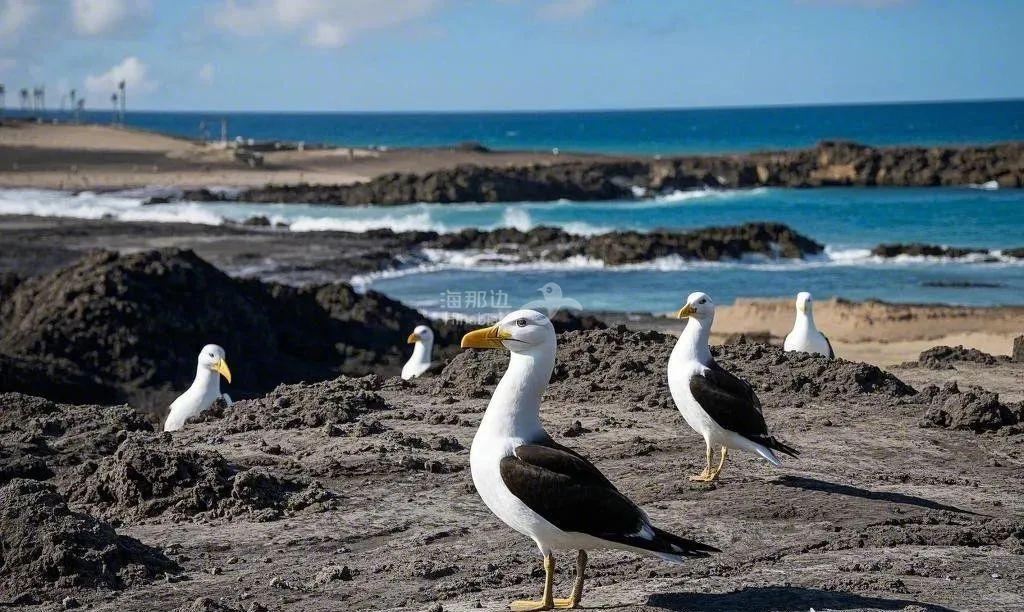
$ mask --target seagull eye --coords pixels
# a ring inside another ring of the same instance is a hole
[[[209,353],[208,356],[213,357],[214,357],[214,354],[213,353]]]
[[[704,304],[706,303],[706,299],[701,299],[699,302],[700,304]]]
[[[524,318],[521,318],[517,319],[516,324],[519,327],[525,327],[527,324],[527,320]]]

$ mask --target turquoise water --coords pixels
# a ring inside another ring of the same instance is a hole
[[[1024,263],[1007,261],[998,263],[912,258],[884,261],[869,256],[870,248],[885,242],[919,242],[996,250],[1024,246],[1024,190],[991,190],[967,188],[834,188],[804,190],[770,189],[718,192],[682,192],[658,199],[591,203],[570,202],[344,207],[300,205],[185,203],[143,207],[146,191],[115,194],[68,193],[36,190],[0,190],[0,213],[216,224],[262,215],[290,224],[290,231],[363,230],[374,229],[455,231],[464,228],[559,226],[576,233],[594,233],[619,229],[648,230],[659,227],[681,229],[759,221],[779,221],[826,245],[826,254],[802,261],[687,262],[669,258],[637,266],[606,268],[597,261],[577,260],[555,264],[512,265],[466,254],[437,253],[399,273],[358,278],[356,282],[426,310],[443,311],[449,293],[505,292],[512,307],[538,297],[537,289],[549,281],[561,284],[563,292],[588,308],[625,311],[666,311],[677,307],[681,296],[698,289],[711,293],[721,304],[742,296],[787,296],[806,289],[820,298],[879,299],[898,302],[941,302],[984,305],[1024,304]],[[982,284],[978,287],[935,286],[952,284]]]
[[[1024,139],[1024,100],[1001,101],[701,109],[538,112],[364,113],[229,113],[207,112],[128,112],[128,125],[196,138],[219,138],[221,117],[227,118],[230,138],[278,139],[357,146],[419,147],[451,145],[463,141],[476,141],[496,149],[548,149],[655,154],[716,152],[805,147],[824,139],[848,139],[872,145],[979,143]],[[110,122],[110,112],[91,112],[84,116],[89,121]]]

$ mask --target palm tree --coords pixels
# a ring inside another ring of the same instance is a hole
[[[27,111],[29,107],[29,90],[26,88],[22,88],[19,93],[20,93],[20,106],[22,111]]]
[[[113,110],[112,123],[117,125],[118,121],[118,93],[111,93],[111,99]]]
[[[2,84],[0,84],[0,116],[4,115],[5,107],[5,86]]]
[[[121,109],[121,121],[123,124],[125,120],[126,102],[126,81],[123,79],[118,82],[118,88],[120,93]]]

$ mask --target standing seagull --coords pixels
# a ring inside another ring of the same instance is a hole
[[[203,347],[198,357],[196,376],[191,386],[170,405],[170,412],[164,426],[164,431],[175,431],[182,428],[187,419],[209,408],[215,400],[221,397],[219,376],[223,375],[227,381],[231,383],[231,373],[225,360],[225,350],[218,345],[210,344]],[[225,393],[224,397],[230,405],[230,399]]]
[[[787,336],[784,343],[784,350],[788,352],[793,351],[800,351],[814,354],[818,354],[834,359],[835,354],[827,337],[816,328],[813,316],[812,297],[809,292],[801,292],[797,295],[795,304],[796,310],[796,317],[792,331]]]
[[[401,374],[402,379],[407,380],[420,376],[430,368],[431,362],[434,337],[431,329],[424,325],[418,325],[407,339],[408,343],[414,344],[413,354],[403,367]]]
[[[539,417],[541,398],[548,386],[555,360],[556,334],[548,317],[531,309],[512,312],[494,326],[470,332],[462,340],[462,348],[508,349],[511,353],[508,368],[495,389],[471,446],[471,471],[475,487],[490,510],[513,529],[533,539],[544,558],[545,580],[542,598],[538,601],[518,601],[511,603],[511,610],[526,611],[579,607],[581,600],[588,549],[622,549],[656,556],[671,563],[682,563],[685,557],[703,557],[718,549],[665,532],[653,526],[645,513],[621,493],[593,464],[576,452],[553,441],[542,426]],[[578,549],[575,582],[569,599],[553,599],[554,550]]]
[[[718,366],[711,354],[708,342],[716,308],[710,297],[701,291],[688,295],[685,306],[678,311],[678,318],[690,318],[670,356],[667,373],[671,395],[680,412],[691,428],[704,437],[706,444],[706,468],[699,474],[689,478],[694,481],[707,482],[715,480],[723,468],[728,449],[748,450],[759,454],[775,466],[782,465],[773,451],[779,451],[796,458],[798,451],[769,436],[759,400],[750,385]],[[711,467],[713,448],[720,448],[721,456],[717,469]]]

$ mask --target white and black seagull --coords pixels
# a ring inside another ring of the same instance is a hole
[[[682,563],[685,557],[702,557],[718,549],[668,533],[653,526],[644,511],[623,495],[593,464],[576,452],[553,441],[541,424],[539,414],[541,399],[549,383],[555,361],[556,334],[547,316],[532,310],[520,310],[509,314],[494,326],[467,333],[460,344],[464,348],[508,349],[511,353],[508,368],[495,389],[471,446],[471,471],[475,487],[490,510],[513,529],[533,539],[544,558],[545,581],[541,600],[513,601],[511,610],[524,611],[579,607],[581,600],[588,549],[622,549],[653,555],[672,563]],[[569,599],[553,598],[554,551],[562,549],[578,550],[575,581]]]
[[[760,401],[749,384],[725,370],[714,361],[708,342],[715,312],[714,303],[706,293],[696,292],[689,295],[685,304],[678,312],[678,317],[689,319],[670,356],[667,372],[670,392],[677,407],[688,424],[705,439],[706,447],[706,468],[690,480],[708,482],[717,478],[723,467],[729,449],[753,451],[777,467],[781,464],[774,450],[795,457],[799,454],[797,450],[779,441],[768,433]],[[721,457],[717,468],[711,468],[713,449],[720,449]]]
[[[813,302],[811,294],[807,292],[799,292],[795,300],[796,316],[793,328],[786,338],[784,344],[784,350],[788,352],[793,351],[800,351],[815,354],[819,354],[831,358],[835,358],[835,353],[827,337],[817,329],[813,316]]]

